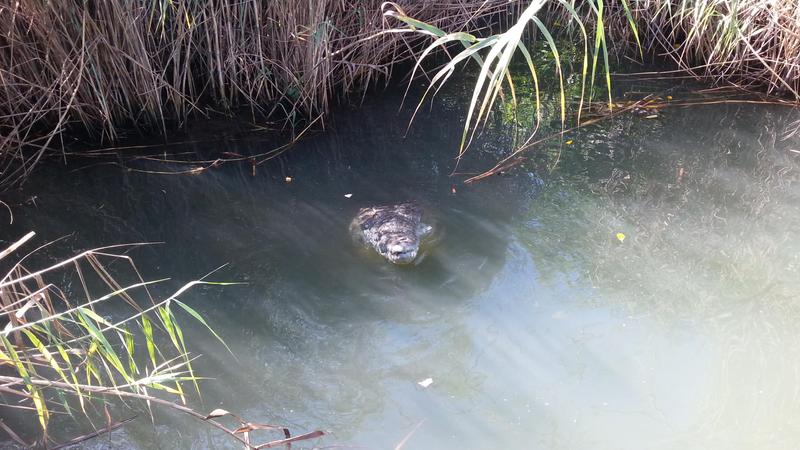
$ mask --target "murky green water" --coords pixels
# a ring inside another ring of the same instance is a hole
[[[133,254],[147,277],[172,276],[171,288],[228,263],[214,279],[248,282],[246,286],[197,288],[182,298],[205,315],[238,357],[237,361],[201,327],[184,320],[192,350],[203,355],[195,370],[216,379],[204,383],[200,411],[223,407],[257,422],[287,424],[295,433],[320,429],[331,433],[315,444],[386,449],[404,442],[405,449],[639,449],[643,448],[766,449],[794,448],[800,439],[800,235],[799,138],[785,136],[796,117],[780,107],[727,104],[668,109],[655,119],[625,116],[592,127],[541,147],[519,169],[468,187],[451,177],[467,83],[447,90],[404,138],[408,111],[398,114],[399,96],[389,95],[339,116],[328,132],[306,138],[284,157],[261,166],[253,177],[250,165],[224,165],[199,175],[167,176],[125,171],[115,166],[73,162],[74,173],[44,168],[16,197],[14,232],[36,229],[42,241],[75,233],[52,249],[54,254],[119,242],[164,241],[162,245],[136,250]],[[348,222],[361,205],[409,199],[420,201],[439,226],[440,239],[417,267],[394,267],[353,247],[347,232]],[[108,438],[90,443],[97,448],[237,448],[226,437],[183,417],[161,412],[155,427],[144,417]],[[207,142],[171,147],[172,151],[259,153],[277,145],[268,135],[233,132],[221,126],[196,137]],[[468,173],[486,168],[512,143],[506,128],[493,123],[459,169]],[[139,169],[164,170],[175,166],[140,161],[127,163]],[[416,384],[428,377],[434,381],[427,389]]]

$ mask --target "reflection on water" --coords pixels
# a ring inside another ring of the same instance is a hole
[[[75,232],[59,249],[76,249],[123,241],[164,241],[162,245],[137,250],[137,261],[148,276],[171,275],[177,283],[196,278],[228,262],[215,278],[248,282],[240,287],[196,289],[184,298],[206,316],[238,356],[235,360],[205,331],[186,324],[195,351],[204,355],[196,370],[216,379],[205,383],[199,410],[223,407],[255,421],[286,424],[296,431],[324,429],[332,433],[319,444],[392,448],[413,431],[404,448],[636,449],[643,448],[792,448],[799,439],[800,340],[794,323],[800,312],[800,189],[798,185],[798,138],[783,138],[793,119],[786,110],[763,106],[719,105],[667,110],[656,120],[625,116],[567,137],[575,144],[544,147],[508,175],[465,187],[449,176],[466,85],[451,90],[403,139],[406,121],[393,97],[340,116],[332,131],[305,140],[290,152],[252,175],[250,166],[222,166],[197,176],[158,176],[99,166],[70,173],[44,169],[18,194],[14,231],[34,229],[46,240]],[[418,266],[398,268],[351,244],[347,223],[361,205],[410,199],[421,202],[436,222],[441,237]],[[94,446],[105,448],[235,448],[226,438],[184,418],[161,412],[155,428],[143,418]],[[493,126],[459,169],[465,172],[487,167],[509,139],[502,125]],[[210,144],[247,155],[273,146],[267,138],[256,135],[178,149],[204,152]],[[164,165],[138,162],[137,168],[163,170]],[[434,384],[425,389],[416,382],[431,377]],[[35,206],[23,200],[35,192]]]

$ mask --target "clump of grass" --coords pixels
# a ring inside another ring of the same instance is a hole
[[[576,3],[575,7],[586,26],[598,25],[597,15],[592,13],[593,5],[604,5],[603,27],[610,46],[615,47],[618,53],[646,60],[667,58],[676,64],[680,69],[708,82],[755,89],[800,101],[800,20],[800,5],[796,2],[777,2],[766,0],[721,0],[681,2],[662,0],[588,0]],[[550,8],[545,16],[549,23],[561,23],[569,16],[555,8]]]
[[[584,49],[580,63],[581,89],[575,113],[576,123],[580,127],[584,104],[591,101],[601,91],[594,89],[599,75],[606,86],[608,111],[613,112],[614,106],[611,96],[611,58],[633,53],[634,57],[644,59],[646,54],[652,59],[667,57],[673,60],[681,69],[707,81],[732,84],[737,87],[765,87],[767,92],[788,95],[795,102],[800,101],[800,12],[800,3],[759,0],[714,0],[706,2],[681,2],[677,4],[669,0],[584,0],[580,2],[563,0],[534,0],[521,9],[516,21],[505,31],[482,38],[464,31],[449,33],[406,12],[399,5],[389,2],[385,14],[407,25],[405,29],[433,37],[433,42],[417,54],[416,72],[435,49],[447,48],[454,42],[460,42],[464,48],[438,69],[420,105],[429,93],[438,91],[461,63],[477,62],[479,72],[468,109],[458,154],[460,160],[477,131],[486,121],[498,97],[510,102],[515,110],[517,101],[514,83],[510,70],[512,59],[518,54],[526,61],[534,89],[536,110],[531,138],[514,150],[496,168],[530,147],[541,118],[541,112],[538,70],[524,39],[528,30],[533,38],[540,37],[545,40],[554,61],[559,85],[559,99],[562,132],[567,122],[564,76],[556,37],[576,37]]]
[[[759,89],[800,101],[800,3],[788,1],[748,0],[715,0],[699,2],[672,2],[660,0],[638,0],[631,2],[631,13],[640,30],[639,34],[643,47],[654,55],[665,56],[675,62],[680,68],[709,81]],[[620,25],[621,0],[611,0],[610,4],[608,33],[616,43],[631,42],[631,29]]]
[[[0,7],[0,188],[22,181],[44,155],[63,148],[63,131],[83,128],[98,139],[114,140],[125,127],[165,131],[209,110],[226,111],[242,106],[270,118],[293,121],[317,119],[337,100],[358,92],[379,80],[387,80],[396,64],[425,52],[419,31],[435,35],[438,50],[457,39],[470,46],[468,59],[479,61],[478,51],[502,46],[489,66],[510,59],[521,30],[531,28],[548,41],[568,33],[580,36],[591,64],[584,57],[582,69],[589,97],[602,90],[592,90],[602,62],[606,84],[610,81],[609,52],[615,48],[638,58],[668,56],[683,69],[707,80],[761,88],[800,100],[800,3],[763,0],[713,0],[701,2],[676,2],[669,0],[444,0],[386,2],[345,0],[246,0],[242,2],[113,0],[98,2],[19,0]],[[487,82],[489,96],[473,101],[471,123],[476,125],[501,92]],[[388,29],[382,9],[416,21],[414,28]],[[494,82],[507,76],[500,68],[485,71]],[[490,37],[487,32],[505,30]],[[462,150],[470,135],[462,138]]]
[[[459,64],[473,61],[479,66],[479,72],[468,107],[458,155],[460,159],[480,126],[486,122],[498,98],[505,98],[516,108],[517,100],[514,82],[510,72],[513,58],[519,53],[524,59],[534,87],[535,103],[534,134],[541,120],[541,108],[539,78],[539,69],[524,40],[529,27],[533,26],[533,36],[541,35],[545,40],[553,60],[559,87],[560,120],[563,126],[566,122],[567,106],[564,77],[560,52],[549,27],[538,17],[547,12],[544,7],[557,8],[566,14],[565,23],[572,24],[579,30],[583,51],[581,65],[581,88],[576,121],[580,123],[588,82],[590,98],[594,90],[594,84],[601,55],[608,95],[608,105],[612,108],[611,97],[610,68],[608,46],[604,24],[605,15],[602,0],[589,0],[583,3],[589,6],[594,19],[594,28],[589,30],[583,23],[588,21],[580,16],[574,5],[564,0],[535,0],[522,9],[518,19],[508,30],[482,38],[466,32],[448,33],[432,24],[413,18],[397,4],[387,3],[386,16],[395,18],[420,34],[432,36],[435,40],[419,54],[414,72],[421,67],[422,63],[438,48],[445,48],[454,42],[460,42],[464,48],[438,69],[417,108],[429,93],[438,91],[450,78]],[[505,87],[510,95],[502,96]],[[636,32],[635,24],[631,23],[632,30]],[[590,54],[590,43],[593,49]]]
[[[250,442],[250,433],[261,429],[280,430],[284,437],[271,443],[275,445],[320,436],[320,431],[292,437],[286,428],[250,423],[226,411],[216,410],[205,416],[186,406],[188,393],[194,389],[199,393],[198,380],[177,313],[183,313],[209,327],[199,313],[177,298],[191,287],[200,284],[225,284],[194,280],[165,299],[155,300],[147,289],[153,282],[144,282],[130,258],[123,253],[129,246],[120,245],[89,250],[39,270],[30,270],[25,266],[26,256],[11,264],[10,269],[0,280],[0,377],[0,410],[14,410],[36,422],[42,434],[34,443],[24,430],[17,430],[0,420],[0,429],[25,448],[36,445],[52,448],[75,443],[115,429],[130,420],[114,421],[107,401],[116,398],[124,401],[139,400],[149,407],[153,405],[173,409],[205,422],[229,435],[247,448],[259,448]],[[94,426],[95,431],[59,444],[50,437],[51,422],[55,416],[73,416],[82,415],[92,421],[102,418],[105,426]],[[35,235],[31,232],[0,252],[0,262],[5,263]],[[83,293],[69,293],[50,280],[71,278],[77,281],[70,287]],[[224,416],[233,417],[240,425],[235,429],[230,429],[215,420]],[[102,315],[101,308],[114,301],[115,318]],[[110,267],[122,263],[128,270],[115,270],[113,276]],[[121,276],[134,280],[126,285],[117,282]]]
[[[111,0],[98,2],[21,0],[0,6],[0,183],[7,185],[22,181],[44,154],[62,148],[62,131],[81,127],[99,139],[114,140],[122,127],[167,131],[171,120],[180,124],[192,116],[204,115],[209,108],[225,112],[242,105],[270,118],[291,120],[312,119],[327,112],[333,102],[390,75],[393,65],[409,58],[418,39],[409,33],[377,33],[385,28],[379,1],[331,0],[294,1],[256,0],[229,2],[208,0],[188,1]],[[449,31],[460,27],[481,28],[498,21],[510,7],[507,0],[404,1],[408,13]]]

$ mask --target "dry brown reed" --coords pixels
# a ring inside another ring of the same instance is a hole
[[[64,130],[85,129],[98,140],[113,141],[121,128],[133,127],[164,132],[194,116],[246,106],[267,117],[297,121],[321,116],[336,101],[390,76],[394,64],[410,59],[424,37],[414,32],[388,32],[380,0],[268,0],[220,1],[138,0],[78,1],[21,0],[0,2],[0,188],[22,181],[43,155],[63,148]],[[764,0],[677,1],[673,0],[606,0],[602,18],[609,45],[639,55],[636,42],[641,40],[643,57],[661,55],[672,59],[682,68],[707,79],[741,85],[766,87],[766,91],[800,98],[800,2]],[[395,2],[409,16],[448,32],[467,30],[479,37],[488,26],[496,31],[509,29],[529,2],[522,0],[404,0]],[[555,36],[567,26],[578,32],[561,0],[547,2],[554,10],[541,13]],[[597,0],[571,1],[590,28],[602,3]]]
[[[609,43],[631,56],[666,58],[672,61],[681,69],[705,81],[750,88],[800,100],[800,2],[765,0],[718,0],[696,1],[654,0],[607,0],[604,27],[609,38]],[[631,19],[636,23],[637,37],[625,9],[626,4],[630,6]],[[594,21],[593,15],[584,7],[584,21]],[[636,47],[637,39],[641,42],[642,53]],[[557,12],[566,19],[564,11]],[[587,1],[577,3],[586,6]]]
[[[121,126],[166,131],[171,120],[179,125],[192,116],[204,115],[211,109],[225,112],[244,105],[267,116],[293,120],[317,116],[327,111],[333,101],[389,77],[393,65],[410,57],[417,35],[406,33],[376,34],[385,28],[379,0],[248,0],[236,2],[218,1],[138,0],[78,1],[23,0],[0,3],[0,180],[4,186],[21,181],[45,153],[63,148],[62,131],[81,127],[99,140],[115,140]],[[474,29],[500,23],[511,3],[506,0],[410,0],[398,2],[410,13],[447,30],[464,27]]]
[[[800,79],[797,74],[800,51],[800,3],[777,3],[770,0],[721,0],[699,1],[645,0],[534,0],[526,3],[513,26],[502,32],[482,38],[465,33],[447,32],[409,15],[398,6],[385,12],[386,16],[396,19],[411,30],[433,38],[432,44],[418,54],[416,70],[434,49],[441,49],[453,42],[460,42],[464,47],[435,73],[417,108],[429,94],[438,91],[450,78],[458,64],[475,60],[480,69],[468,109],[457,160],[462,158],[477,130],[484,124],[498,99],[505,86],[509,89],[512,109],[516,108],[514,81],[510,74],[511,62],[515,54],[525,58],[534,89],[536,115],[529,140],[490,171],[466,181],[471,182],[504,167],[530,144],[541,120],[537,60],[531,56],[524,41],[527,32],[533,38],[540,36],[546,41],[559,81],[562,132],[566,124],[566,100],[558,45],[553,35],[570,37],[582,44],[581,90],[576,109],[577,127],[594,121],[581,122],[583,104],[592,101],[599,92],[596,88],[597,77],[603,78],[609,111],[613,109],[611,82],[611,55],[626,56],[633,52],[641,58],[671,58],[683,71],[708,81],[726,82],[730,87],[752,91],[753,87],[766,88],[767,93],[789,97],[785,103],[795,105],[800,101]]]

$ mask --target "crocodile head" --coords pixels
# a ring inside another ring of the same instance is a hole
[[[361,209],[351,225],[351,231],[356,239],[377,252],[389,261],[395,264],[408,264],[413,262],[418,256],[421,238],[432,231],[431,227],[421,223],[421,209],[413,203],[403,203],[398,205],[380,206]]]

